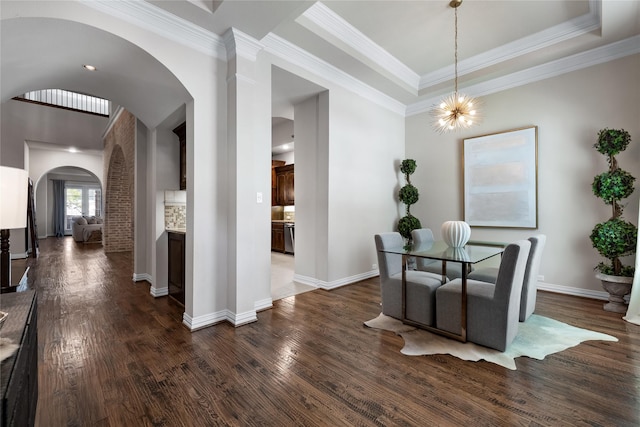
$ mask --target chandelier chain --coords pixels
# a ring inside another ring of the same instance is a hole
[[[458,7],[454,8],[455,16],[455,22],[454,26],[455,30],[454,35],[454,88],[454,93],[458,93]]]
[[[452,130],[457,130],[467,128],[478,122],[477,105],[479,105],[479,101],[469,96],[458,93],[458,8],[463,0],[451,0],[448,5],[454,9],[454,92],[443,98],[441,103],[432,108],[431,113],[437,120],[434,124],[436,131],[443,133]]]

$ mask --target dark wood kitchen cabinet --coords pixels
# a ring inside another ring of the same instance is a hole
[[[168,231],[168,292],[169,296],[184,306],[185,300],[185,292],[184,288],[185,284],[185,233]]]
[[[186,122],[184,122],[172,130],[178,136],[180,147],[180,169],[179,173],[180,183],[180,190],[186,190]]]
[[[278,206],[277,199],[277,182],[276,173],[275,171],[276,167],[283,166],[285,165],[285,161],[279,160],[272,160],[272,175],[271,184],[272,182],[271,191],[271,205],[274,206]]]
[[[271,241],[272,242],[271,249],[273,251],[284,252],[285,250],[284,227],[284,223],[280,222],[272,222],[272,226]]]
[[[294,205],[295,203],[294,180],[294,164],[282,166],[275,168],[276,178],[276,199],[277,205],[281,206]]]
[[[28,291],[3,294],[0,303],[0,309],[9,314],[2,328],[2,337],[20,345],[14,354],[1,362],[0,371],[0,380],[2,392],[2,402],[0,406],[0,426],[34,426],[38,397],[38,350],[37,327],[37,298],[34,290]]]

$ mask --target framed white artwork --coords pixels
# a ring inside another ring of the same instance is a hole
[[[468,138],[463,140],[464,188],[464,219],[470,226],[483,227],[503,227],[537,229],[537,126],[534,126],[492,134]]]

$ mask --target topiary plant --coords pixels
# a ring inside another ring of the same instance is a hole
[[[411,240],[411,231],[418,228],[421,228],[421,224],[418,218],[414,217],[410,212],[410,206],[416,203],[419,198],[419,193],[417,188],[411,184],[410,175],[414,173],[417,167],[416,161],[412,159],[406,159],[401,162],[400,170],[405,176],[407,184],[400,189],[399,194],[400,201],[406,205],[406,215],[399,220],[397,229],[400,234],[410,242]]]
[[[609,263],[601,262],[594,268],[601,273],[616,276],[633,277],[635,268],[631,266],[624,266],[619,258],[635,253],[637,238],[637,226],[621,219],[623,208],[618,202],[623,199],[630,196],[634,190],[634,184],[635,178],[627,172],[619,168],[615,155],[625,150],[631,141],[630,134],[623,129],[617,130],[604,128],[599,133],[597,142],[594,146],[598,152],[607,156],[609,170],[595,177],[592,186],[593,194],[612,206],[612,217],[608,220],[595,226],[590,236],[593,246],[603,257],[608,259]]]

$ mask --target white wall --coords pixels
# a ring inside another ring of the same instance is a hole
[[[285,165],[294,164],[295,162],[295,154],[294,150],[289,152],[283,153],[271,156],[273,160],[280,160],[285,161]]]
[[[150,193],[148,201],[153,219],[152,242],[149,243],[155,247],[155,262],[150,269],[152,276],[152,295],[157,296],[168,295],[168,244],[164,221],[164,190],[179,190],[180,182],[179,172],[180,166],[180,147],[178,137],[172,130],[186,119],[186,110],[182,108],[155,130],[152,137],[148,140],[154,147],[148,149],[147,157],[152,169],[150,184],[147,189]]]
[[[296,164],[296,248],[295,273],[297,280],[313,284],[328,289],[376,275],[377,258],[373,241],[373,234],[389,230],[397,213],[394,195],[398,180],[397,165],[404,155],[404,118],[338,87],[295,106]]]
[[[545,233],[548,238],[540,269],[546,286],[579,294],[600,297],[602,288],[592,269],[602,260],[589,239],[592,228],[610,217],[612,209],[592,194],[591,185],[594,177],[607,169],[606,158],[592,147],[601,128],[623,128],[630,132],[633,141],[628,149],[617,157],[621,167],[640,180],[640,86],[637,79],[640,74],[640,55],[636,55],[484,97],[483,124],[456,134],[439,135],[431,129],[432,118],[426,113],[407,118],[407,157],[416,159],[418,167],[411,181],[420,191],[420,199],[411,212],[439,238],[443,221],[463,219],[462,176],[462,142],[464,138],[534,125],[538,125],[538,230],[472,228],[472,238],[481,240],[508,241],[527,237],[535,233]],[[638,215],[638,198],[640,193],[637,189],[626,201],[625,218],[634,223]]]
[[[140,277],[151,277],[151,266],[148,261],[146,254],[149,252],[147,235],[150,231],[149,220],[149,210],[147,209],[148,173],[147,153],[148,149],[147,138],[148,129],[140,120],[136,120],[135,143],[134,203],[134,266],[133,279],[134,281]]]
[[[272,146],[275,147],[284,144],[289,143],[294,141],[294,124],[293,120],[288,120],[288,119],[272,127]]]
[[[30,103],[13,100],[0,104],[0,132],[2,144],[0,144],[0,164],[14,167],[25,168],[27,164],[24,147],[25,141],[34,141],[51,143],[66,146],[84,147],[100,140],[102,132],[108,122],[107,118],[95,115],[81,114],[63,109],[46,107]]]
[[[295,175],[296,231],[295,279],[301,282],[316,285],[316,281],[327,281],[328,249],[327,230],[328,214],[328,125],[329,93],[325,92],[294,105],[295,129],[297,137],[297,161]]]

